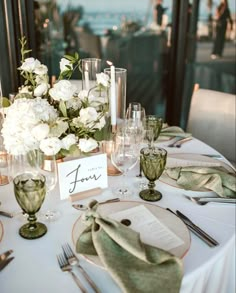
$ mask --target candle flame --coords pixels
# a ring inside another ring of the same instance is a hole
[[[106,61],[109,66],[112,66],[114,64],[112,62],[107,60],[108,61]]]

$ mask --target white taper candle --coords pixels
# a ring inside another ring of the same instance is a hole
[[[114,126],[116,125],[116,107],[116,92],[115,75],[115,69],[114,65],[111,65],[110,70],[111,68],[111,74],[110,79],[111,77],[110,95],[110,105],[111,121],[111,125]]]

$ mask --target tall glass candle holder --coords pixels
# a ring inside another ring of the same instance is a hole
[[[115,126],[119,124],[125,119],[126,113],[126,98],[127,76],[127,70],[123,68],[114,68],[114,84],[111,84],[110,99],[109,103],[111,108],[113,104],[114,105],[115,111],[115,114],[110,107],[110,109],[112,126]],[[109,68],[105,68],[103,72],[110,76],[112,82],[113,78],[112,77],[113,70],[113,67],[112,66]],[[112,115],[116,115],[113,118]]]
[[[101,59],[93,58],[85,58],[81,60],[82,70],[82,89],[85,90],[89,91],[90,90],[96,85],[96,74],[101,73]]]

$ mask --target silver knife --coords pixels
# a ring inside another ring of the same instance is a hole
[[[0,261],[4,260],[5,259],[12,253],[13,253],[13,250],[9,250],[5,252],[0,255]]]
[[[11,258],[7,258],[1,261],[0,262],[0,271],[6,267],[14,258],[15,257],[9,257]]]
[[[212,245],[212,246],[216,246],[220,244],[208,234],[195,224],[186,216],[179,211],[177,209],[176,213],[178,217],[182,219],[184,223],[193,229],[194,229],[194,231],[206,239],[209,245],[209,241]]]
[[[194,224],[189,220],[190,221],[185,220],[179,215],[178,215],[171,210],[172,209],[167,208],[165,209],[169,211],[181,219],[186,225],[189,229],[191,231],[202,240],[208,245],[211,247],[213,247],[219,244],[217,243],[219,242],[216,242],[213,238],[213,242],[207,237],[200,233],[194,226],[190,224],[190,223]],[[187,218],[186,215],[185,218]]]
[[[13,218],[14,215],[11,213],[3,211],[0,210],[0,215],[11,218]]]

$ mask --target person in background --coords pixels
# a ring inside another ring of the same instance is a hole
[[[212,59],[216,59],[222,57],[223,49],[224,49],[225,37],[227,27],[228,23],[229,22],[231,26],[231,31],[233,28],[233,23],[228,5],[228,1],[226,0],[221,0],[220,4],[219,5],[216,10],[216,34],[212,52],[211,57]]]
[[[163,15],[167,8],[163,8],[162,3],[164,2],[161,0],[157,0],[156,3],[156,5],[154,7],[154,20],[157,25],[162,26],[162,19]]]

